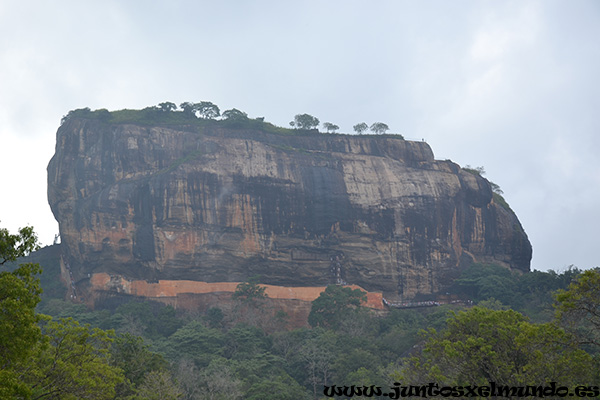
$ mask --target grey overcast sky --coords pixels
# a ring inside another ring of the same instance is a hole
[[[560,271],[572,264],[585,269],[600,265],[600,77],[600,1],[574,0],[463,1],[427,0],[179,1],[1,0],[0,11],[0,225],[14,231],[19,227],[33,224],[43,244],[50,244],[58,230],[46,198],[46,167],[54,152],[55,134],[63,115],[75,108],[142,108],[162,102],[212,101],[223,110],[234,107],[283,127],[298,113],[307,113],[340,126],[342,132],[351,133],[354,123],[382,121],[409,139],[427,140],[438,159],[450,159],[461,165],[484,166],[487,178],[500,185],[535,248],[531,269]]]

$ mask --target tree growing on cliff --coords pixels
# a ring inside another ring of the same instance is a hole
[[[324,129],[329,133],[335,133],[335,131],[339,129],[339,126],[329,122],[324,122],[323,125]]]
[[[361,135],[369,128],[367,124],[363,122],[353,126],[354,131],[358,134]]]
[[[300,129],[308,130],[317,128],[320,122],[318,118],[308,114],[298,114],[294,116],[294,121],[290,122],[290,126]]]
[[[219,107],[211,102],[203,101],[195,104],[196,109],[202,119],[214,119],[220,116],[220,112]]]
[[[61,125],[63,124],[71,118],[74,117],[88,117],[92,112],[90,108],[88,107],[84,107],[86,108],[72,110],[67,113],[67,115],[63,116],[61,119]]]
[[[486,173],[485,168],[482,166],[472,167],[472,166],[468,164],[463,167],[463,170],[470,173],[474,175],[482,176],[483,177]]]
[[[384,134],[389,128],[387,124],[380,122],[375,122],[370,126],[370,130],[377,134]]]
[[[183,114],[189,118],[196,118],[197,105],[193,103],[189,102],[185,102],[180,104],[180,108],[182,109],[183,113]]]
[[[243,121],[248,119],[248,114],[237,109],[234,108],[229,110],[225,110],[222,114],[222,116],[224,120],[233,121]]]
[[[474,175],[477,175],[483,177],[486,173],[485,169],[483,166],[471,167],[471,166],[467,164],[463,169],[465,171],[470,173]],[[494,193],[497,195],[503,195],[504,193],[500,186],[492,181],[488,180],[489,183],[492,191]],[[501,196],[501,202],[507,205],[505,200]]]
[[[162,102],[164,103],[159,103],[158,106],[162,112],[171,112],[176,110],[177,109],[177,105],[175,103],[169,102]]]

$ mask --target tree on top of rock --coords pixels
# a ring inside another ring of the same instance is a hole
[[[354,131],[358,134],[360,135],[362,134],[369,128],[367,124],[363,122],[353,126]]]
[[[196,118],[197,105],[193,103],[189,102],[185,102],[180,104],[180,108],[181,108],[185,116],[192,118]]]
[[[377,123],[373,123],[370,127],[370,130],[377,134],[384,134],[389,128],[387,124],[380,122],[375,122]]]
[[[237,109],[234,108],[229,110],[225,110],[222,114],[223,119],[232,121],[236,121],[247,120],[248,118],[248,114]]]
[[[324,122],[323,125],[324,129],[329,133],[335,133],[335,131],[339,129],[339,126],[329,122]]]
[[[197,110],[201,118],[206,119],[214,119],[220,115],[220,111],[218,106],[217,106],[211,102],[203,101],[195,104]]]
[[[177,109],[177,105],[175,103],[169,102],[162,102],[164,103],[159,103],[158,106],[162,112],[169,112],[174,111]]]
[[[290,122],[290,125],[298,129],[303,129],[308,130],[317,128],[320,122],[318,118],[315,117],[308,114],[299,114],[294,117],[294,121]]]

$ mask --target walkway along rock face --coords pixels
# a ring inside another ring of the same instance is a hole
[[[387,136],[328,135],[311,133],[275,134],[259,130],[225,129],[216,123],[201,127],[168,127],[105,123],[99,120],[70,118],[57,131],[56,152],[48,167],[48,199],[59,225],[64,258],[78,293],[92,299],[95,291],[93,275],[104,274],[128,281],[145,281],[150,285],[168,281],[241,282],[259,274],[261,284],[286,287],[322,287],[333,283],[357,285],[370,292],[378,292],[391,301],[406,300],[443,291],[464,268],[474,262],[489,262],[528,272],[532,248],[514,212],[495,201],[488,180],[463,170],[454,162],[435,160],[429,144]]]

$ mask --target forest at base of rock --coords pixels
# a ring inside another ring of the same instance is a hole
[[[476,264],[463,271],[452,290],[470,299],[474,306],[448,305],[423,309],[391,309],[382,317],[361,306],[361,292],[333,285],[313,302],[309,327],[289,330],[284,312],[265,317],[266,298],[258,282],[239,284],[231,313],[213,307],[205,313],[185,313],[157,302],[133,300],[121,303],[112,308],[92,310],[63,300],[65,292],[59,279],[58,257],[47,248],[17,262],[26,264],[3,263],[0,279],[2,310],[0,341],[0,393],[4,398],[111,399],[324,399],[326,387],[381,387],[386,394],[396,381],[406,385],[426,385],[433,382],[442,386],[472,385],[545,386],[553,382],[573,390],[580,388],[592,396],[599,380],[599,271],[570,268],[559,273],[535,271],[518,275],[498,266]],[[4,240],[2,257],[7,260],[14,256],[5,252]],[[380,396],[367,397],[355,395],[351,398],[389,398]]]

